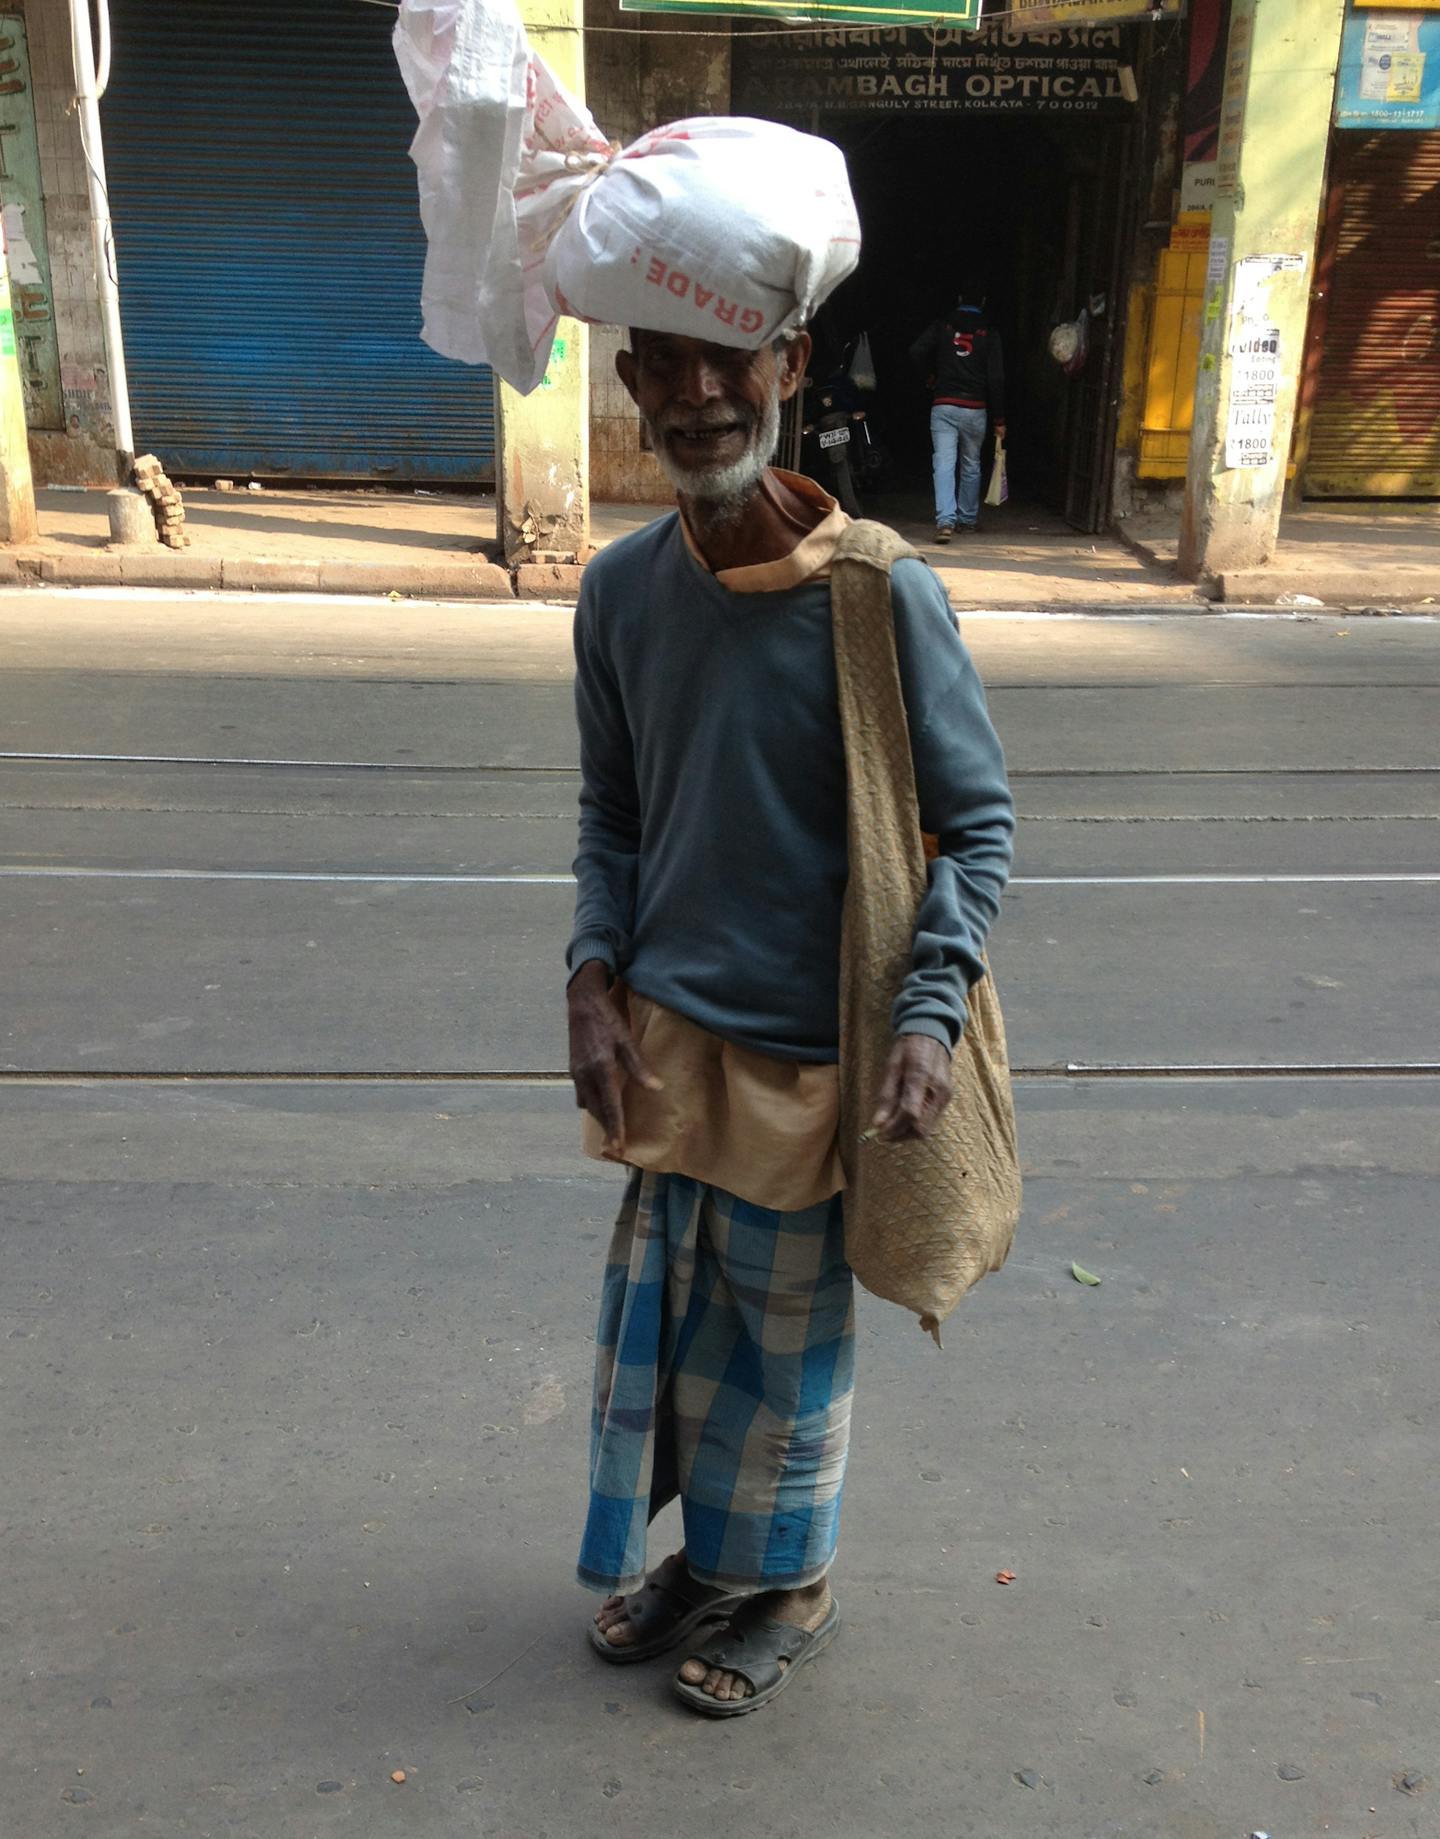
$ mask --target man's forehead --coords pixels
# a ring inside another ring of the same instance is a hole
[[[637,356],[651,356],[671,358],[699,357],[716,366],[730,366],[752,362],[760,358],[768,348],[762,346],[758,351],[699,339],[684,335],[633,327],[630,334],[631,347]]]

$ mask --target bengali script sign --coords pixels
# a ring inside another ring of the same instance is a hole
[[[933,0],[920,0],[913,5],[901,0],[888,4],[883,0],[868,0],[863,4],[846,4],[844,0],[785,0],[620,0],[620,11],[629,12],[717,14],[739,18],[753,16],[822,22],[892,25],[905,22],[939,23],[964,30],[977,26],[980,15],[980,0],[949,0],[948,4],[937,6]]]
[[[812,28],[781,35],[736,33],[732,49],[733,108],[738,111],[806,124],[814,113],[868,113],[890,110],[1125,116],[1134,106],[1130,26],[1062,27],[1021,30],[1013,20],[996,20],[972,32],[937,26],[868,29]]]

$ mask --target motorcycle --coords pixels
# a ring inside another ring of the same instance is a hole
[[[817,386],[807,381],[807,390],[813,390],[813,400],[806,399],[807,416],[802,430],[806,448],[806,472],[819,483],[828,487],[847,514],[858,519],[862,514],[854,477],[864,464],[862,455],[869,451],[868,432],[865,428],[866,416],[859,393],[846,371]]]

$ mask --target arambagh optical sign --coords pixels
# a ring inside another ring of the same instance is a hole
[[[732,44],[732,107],[738,112],[808,127],[818,115],[869,115],[886,110],[928,115],[940,112],[1086,115],[1127,119],[1134,113],[1133,50],[1134,24],[1021,31],[997,16],[974,31],[932,25],[851,29],[811,25],[786,33],[737,31]]]

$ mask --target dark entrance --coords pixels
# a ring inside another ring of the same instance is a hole
[[[845,336],[868,329],[879,383],[876,417],[883,440],[896,456],[891,485],[908,497],[926,491],[929,474],[928,395],[908,359],[909,348],[924,326],[947,310],[964,275],[978,271],[986,278],[989,317],[1003,339],[1007,373],[1007,442],[1015,522],[1043,509],[1086,531],[1100,529],[1106,517],[1113,436],[1114,360],[1118,355],[1121,199],[1126,127],[1058,118],[1038,121],[892,115],[879,120],[829,121],[824,130],[844,148],[862,218],[864,253],[858,274],[835,296],[822,332]],[[1094,301],[1105,309],[1091,321],[1089,357],[1079,374],[1067,377],[1047,352],[1051,330]]]
[[[823,347],[868,330],[877,373],[876,432],[894,456],[887,497],[905,501],[872,507],[882,514],[925,515],[930,472],[928,395],[907,359],[917,334],[951,305],[961,277],[979,270],[986,278],[989,314],[1003,341],[1007,371],[1007,434],[1012,502],[1000,524],[1061,520],[1091,532],[1107,519],[1123,328],[1123,259],[1132,213],[1128,173],[1134,135],[1134,43],[1121,26],[1026,34],[996,23],[975,34],[912,29],[797,33],[784,39],[735,34],[733,100],[734,112],[769,116],[833,139],[845,152],[862,221],[863,251],[859,272],[832,298],[816,331]],[[1053,327],[1093,305],[1088,358],[1079,373],[1067,377],[1047,351]]]

